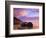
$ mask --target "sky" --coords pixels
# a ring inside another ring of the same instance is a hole
[[[14,16],[20,19],[26,21],[24,20],[29,20],[27,21],[34,19],[32,20],[37,19],[38,19],[39,15],[39,9],[31,8],[14,8]]]
[[[14,8],[15,12],[15,15],[20,16],[22,16],[33,17],[39,16],[39,9],[35,9],[27,8]]]

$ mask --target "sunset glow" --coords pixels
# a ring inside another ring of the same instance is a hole
[[[21,21],[26,22],[32,22],[33,24],[33,28],[36,28],[37,27],[38,29],[39,25],[39,9],[35,9],[29,8],[14,8],[14,16],[21,20]]]

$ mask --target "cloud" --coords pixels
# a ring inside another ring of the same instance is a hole
[[[29,14],[24,10],[20,12],[20,16],[27,16]]]

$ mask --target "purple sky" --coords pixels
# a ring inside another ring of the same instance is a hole
[[[30,17],[34,17],[39,16],[39,9],[34,9],[28,8],[30,9],[26,8],[21,9],[23,8],[14,8],[16,14],[19,14],[21,11],[25,10],[25,12],[27,15],[25,16]],[[23,12],[22,13],[23,15]],[[18,16],[19,16],[20,15],[18,15]]]
[[[22,20],[26,20],[27,19],[29,20],[32,19],[30,20],[35,19],[39,19],[39,9],[35,9],[29,8],[14,8],[14,16],[15,16],[20,19]]]

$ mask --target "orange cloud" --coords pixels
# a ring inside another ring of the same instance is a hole
[[[28,13],[24,10],[19,12],[19,16],[26,16]]]

